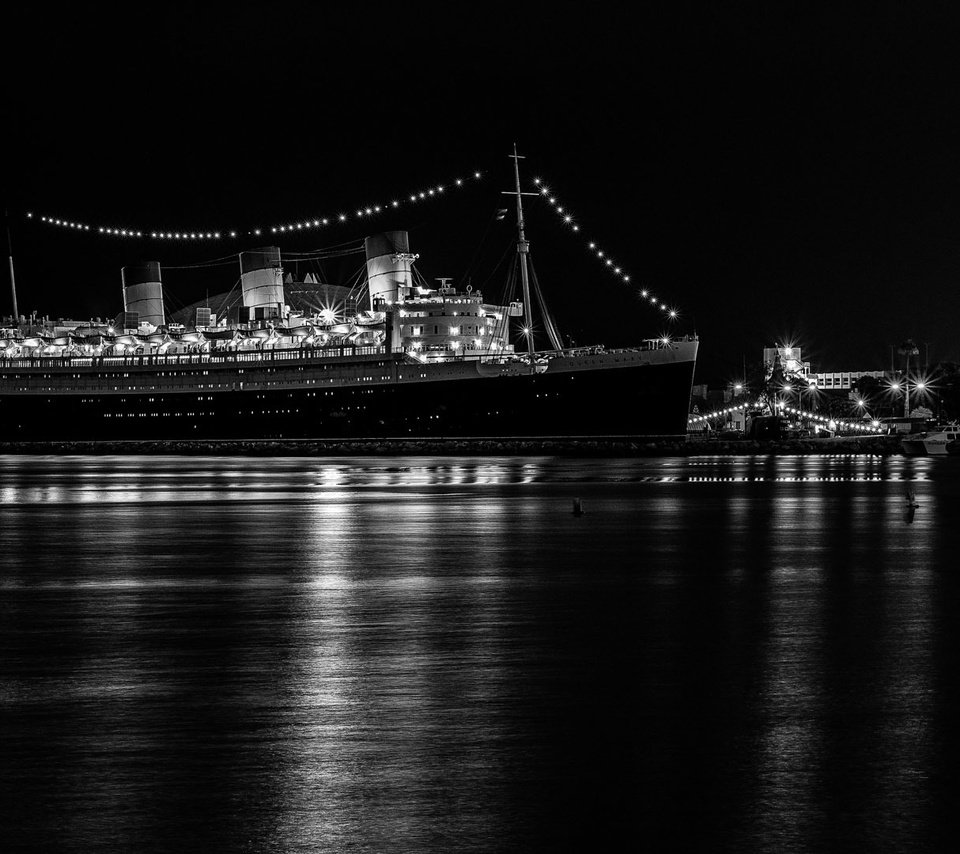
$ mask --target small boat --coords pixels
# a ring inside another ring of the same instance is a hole
[[[924,435],[923,444],[926,454],[936,456],[945,456],[948,452],[947,448],[949,444],[956,443],[960,438],[960,427],[955,422],[938,430],[929,431]]]

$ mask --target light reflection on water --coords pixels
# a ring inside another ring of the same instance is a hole
[[[3,823],[15,846],[82,851],[202,847],[253,850],[525,850],[576,844],[595,848],[669,835],[670,846],[733,850],[802,850],[844,847],[936,850],[953,829],[947,790],[956,762],[957,583],[951,570],[960,542],[960,467],[952,459],[759,457],[686,459],[30,457],[0,457],[0,686]],[[910,522],[903,515],[908,486],[920,504]],[[586,516],[572,517],[572,498],[582,498]]]
[[[598,483],[651,482],[655,483],[925,481],[931,465],[950,465],[930,458],[832,457],[755,457],[647,460],[591,460],[588,467],[571,460],[540,458],[531,461],[508,457],[472,459],[456,464],[445,458],[342,459],[280,458],[270,460],[229,457],[0,457],[0,504],[107,502],[183,502],[201,500],[252,501],[306,499],[339,501],[346,496],[343,490],[409,487],[481,486],[536,483]]]

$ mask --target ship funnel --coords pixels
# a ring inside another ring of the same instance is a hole
[[[165,322],[160,266],[159,262],[148,262],[144,264],[123,267],[121,271],[123,287],[123,296],[124,312],[137,312],[139,322],[147,322],[156,326],[163,326]]]
[[[383,233],[366,238],[364,242],[365,248],[371,310],[378,299],[394,303],[408,294],[413,285],[411,266],[418,256],[410,254],[408,234],[405,230]]]
[[[283,273],[279,247],[269,247],[239,253],[243,307],[267,310],[259,314],[278,316],[282,310],[284,299]]]

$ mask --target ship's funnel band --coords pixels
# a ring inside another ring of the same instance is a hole
[[[395,231],[378,234],[365,238],[364,245],[367,260],[383,255],[404,254],[409,254],[409,239],[407,231]]]
[[[157,283],[161,282],[161,270],[159,262],[148,262],[143,264],[126,266],[122,268],[121,273],[124,289],[129,286],[147,283]]]
[[[241,269],[241,274],[258,270],[281,268],[281,257],[279,247],[266,247],[264,248],[242,252],[239,256]]]

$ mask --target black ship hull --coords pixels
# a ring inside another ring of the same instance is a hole
[[[25,393],[0,393],[0,441],[17,442],[94,440],[263,439],[414,437],[550,437],[685,435],[689,399],[695,363],[695,343],[692,358],[657,359],[658,353],[557,359],[536,369],[529,366],[503,371],[483,372],[476,366],[445,366],[441,373],[396,358],[342,366],[353,372],[347,378],[304,380],[301,372],[294,387],[283,388],[282,373],[260,383],[248,365],[245,383],[198,383],[194,389],[156,387],[146,392],[106,389],[83,391],[84,376],[73,393],[45,393],[37,384],[55,380],[50,373],[32,378]],[[144,388],[146,374],[142,374],[129,388]],[[266,370],[294,371],[294,367]]]

